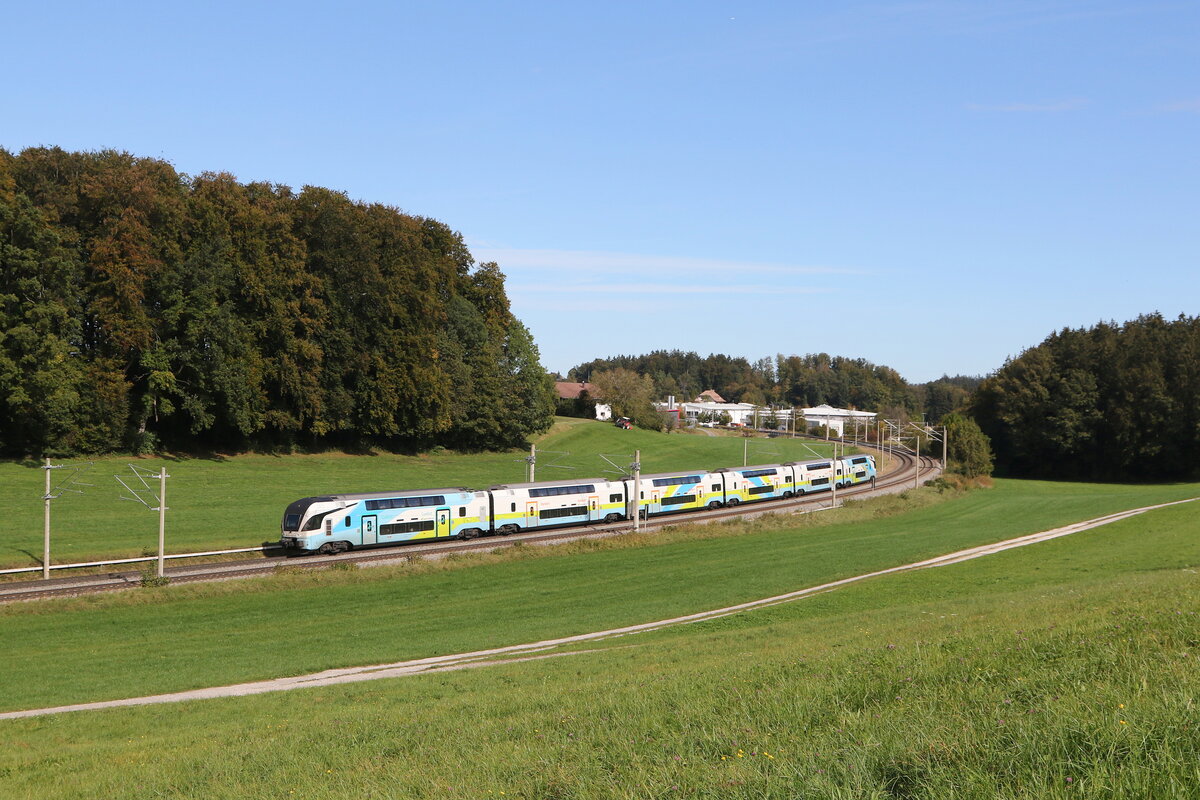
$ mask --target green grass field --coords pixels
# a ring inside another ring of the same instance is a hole
[[[1185,504],[1043,544],[943,568],[876,579],[802,601],[707,622],[587,646],[590,652],[541,661],[320,690],[5,722],[0,781],[4,797],[797,798],[1190,797],[1200,793],[1200,739],[1195,728],[1200,652],[1200,555],[1195,508]],[[11,644],[2,681],[6,708],[143,693],[267,672],[277,674],[487,646],[693,611],[1104,513],[1199,494],[1200,486],[1134,487],[999,481],[996,488],[953,497],[928,490],[861,504],[778,531],[760,523],[675,531],[638,546],[629,542],[435,566],[283,576],[250,584],[146,590],[122,596],[8,606],[0,619],[0,639]]]
[[[167,551],[177,553],[256,546],[278,540],[280,519],[287,504],[301,497],[331,493],[454,486],[483,487],[526,480],[522,452],[463,454],[446,451],[413,456],[381,454],[365,456],[339,454],[274,456],[248,455],[201,459],[101,458],[81,480],[92,485],[82,494],[66,493],[52,503],[52,563],[67,563],[150,554],[157,549],[157,514],[136,503],[119,499],[123,491],[112,476],[130,473],[129,462],[156,473],[164,464],[168,472]],[[606,423],[560,418],[554,429],[537,443],[548,451],[539,460],[538,479],[602,476],[612,467],[599,456],[607,453],[617,464],[626,464],[640,447],[644,472],[741,465],[744,445],[741,437],[622,431]],[[0,501],[9,513],[0,541],[0,567],[40,566],[43,544],[44,471],[35,464],[0,463]],[[823,443],[779,438],[749,440],[751,464],[824,457],[829,451]]]
[[[465,557],[445,563],[271,578],[0,607],[0,634],[11,669],[0,675],[0,707],[6,710],[171,691],[527,642],[655,620],[773,595],[1120,510],[1200,494],[1198,486],[1136,487],[1003,481],[997,487],[943,503],[932,489],[910,498],[887,498],[854,505],[843,513],[703,527],[644,537],[637,548],[624,539],[582,543],[562,549],[528,548],[530,556]]]

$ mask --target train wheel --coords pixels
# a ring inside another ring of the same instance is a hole
[[[609,513],[604,518],[604,522],[609,523],[614,523],[623,519],[622,515],[615,513]]]
[[[713,500],[708,503],[708,509],[717,509],[721,508],[722,504],[719,500]]]
[[[502,535],[506,536],[517,532],[520,530],[519,526],[512,524],[502,525],[498,532]]]
[[[727,503],[728,506],[732,507],[737,505],[741,502],[739,498],[730,498]]]

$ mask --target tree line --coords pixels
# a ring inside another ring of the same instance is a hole
[[[1194,479],[1200,475],[1200,318],[1183,316],[1171,321],[1152,313],[1123,324],[1101,323],[1086,329],[1062,329],[1010,361],[983,382],[972,398],[970,412],[992,441],[1000,470],[1009,474],[1047,478],[1108,479]]]
[[[682,400],[691,400],[707,389],[713,389],[729,402],[745,402],[766,407],[811,407],[819,405],[877,410],[894,417],[937,420],[948,413],[964,407],[981,378],[946,376],[926,384],[910,384],[895,370],[863,359],[816,354],[765,357],[753,362],[743,357],[715,354],[703,357],[694,352],[660,350],[643,355],[625,355],[595,359],[571,368],[566,379],[582,382],[606,371],[625,368],[649,379],[651,393],[660,399],[673,395]]]
[[[529,331],[511,314],[502,274],[495,263],[476,264],[459,235],[437,220],[406,214],[390,206],[352,201],[342,192],[308,185],[300,191],[264,182],[241,183],[227,173],[180,174],[168,162],[115,151],[67,152],[57,148],[29,148],[15,155],[0,148],[0,452],[9,455],[64,455],[159,448],[202,449],[380,444],[406,448],[438,443],[467,449],[520,445],[527,434],[549,428],[554,392]]]

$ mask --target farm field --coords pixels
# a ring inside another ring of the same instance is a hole
[[[590,652],[498,667],[290,693],[4,722],[0,775],[11,798],[86,797],[762,798],[827,797],[1186,797],[1200,793],[1200,739],[1194,731],[1200,632],[1200,555],[1194,507],[1178,506],[1060,539],[938,569],[888,576],[801,601],[715,620],[586,646]],[[26,647],[5,674],[4,698],[32,697],[23,673],[127,670],[129,688],[154,692],[150,672],[113,661],[108,637],[163,616],[174,619],[174,643],[200,652],[220,644],[183,611],[259,595],[277,608],[293,610],[304,596],[332,601],[381,584],[429,590],[429,581],[453,580],[462,593],[425,595],[441,612],[424,628],[391,628],[391,659],[418,638],[437,651],[461,649],[450,630],[479,618],[459,601],[510,573],[554,566],[534,584],[508,586],[501,639],[537,637],[540,598],[589,629],[604,618],[663,617],[670,606],[711,607],[743,594],[760,596],[774,585],[798,586],[861,569],[883,542],[908,543],[888,552],[944,550],[1127,507],[1197,494],[1198,486],[1128,487],[1002,482],[995,488],[948,499],[928,490],[850,507],[851,523],[813,517],[809,527],[780,531],[733,525],[722,538],[670,539],[651,547],[547,555],[518,563],[457,565],[448,571],[385,581],[336,574],[283,592],[267,592],[267,581],[210,599],[154,590],[137,596],[159,598],[151,606],[126,597],[5,609],[2,638],[8,643],[75,634],[108,620],[111,627],[74,643],[92,662],[61,663],[62,653]],[[331,637],[344,654],[379,624],[346,625],[370,603],[321,616],[322,633],[279,620],[310,651]],[[163,637],[120,642],[153,662],[174,647]],[[608,597],[594,597],[598,587],[640,564],[651,564]],[[723,580],[735,555],[752,562],[735,583]],[[614,604],[638,611],[605,614],[591,606]],[[12,621],[42,620],[41,632],[12,626]],[[771,560],[791,569],[759,577]],[[203,657],[215,663],[231,655],[218,647]],[[470,648],[488,643],[476,630]]]
[[[278,540],[280,519],[287,504],[301,497],[332,493],[449,486],[483,487],[526,480],[525,452],[466,454],[445,451],[411,456],[391,454],[251,455],[178,459],[101,458],[80,480],[91,485],[82,495],[67,492],[52,503],[52,562],[63,563],[135,556],[157,552],[157,514],[136,503],[119,499],[124,492],[112,476],[130,474],[129,463],[156,473],[165,464],[168,474],[167,552],[189,552],[257,546]],[[537,443],[539,447],[571,454],[548,453],[539,460],[538,479],[601,476],[612,467],[598,456],[606,453],[618,463],[628,463],[635,449],[641,448],[644,471],[656,471],[741,465],[743,453],[742,437],[622,431],[607,423],[560,418],[553,429]],[[44,472],[37,464],[0,463],[0,501],[9,512],[0,546],[0,567],[39,566],[42,552]],[[829,448],[818,441],[781,439],[752,439],[749,445],[751,464],[827,456]],[[571,469],[552,468],[555,463]]]
[[[853,504],[833,514],[767,518],[749,523],[680,527],[663,534],[583,542],[556,548],[523,548],[494,555],[358,570],[277,575],[261,580],[144,590],[104,596],[0,606],[0,639],[6,643],[8,668],[0,677],[0,708],[6,710],[134,696],[529,642],[666,618],[773,595],[1129,508],[1200,495],[1197,485],[1142,487],[1002,481],[994,488],[947,499],[933,489]]]

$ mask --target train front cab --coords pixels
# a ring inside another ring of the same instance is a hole
[[[463,489],[433,489],[411,492],[377,493],[326,496],[295,501],[285,512],[281,543],[288,551],[334,553],[357,547],[400,543],[405,541],[474,537],[489,527],[489,508],[487,494]]]
[[[873,457],[865,454],[842,459],[842,483],[847,486],[871,482],[876,478],[876,469]]]

